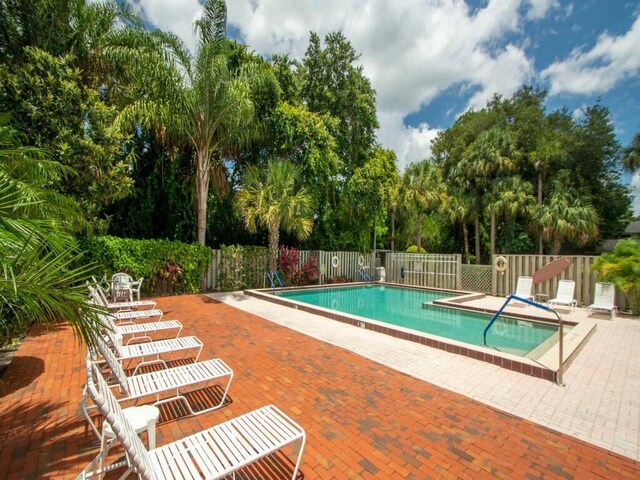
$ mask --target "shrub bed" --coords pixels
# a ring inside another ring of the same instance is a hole
[[[108,279],[115,272],[126,272],[135,279],[144,277],[142,289],[146,294],[187,293],[196,293],[200,291],[201,281],[211,259],[212,249],[198,244],[187,244],[179,241],[159,240],[145,240],[129,239],[109,236],[80,239],[80,245],[85,252],[86,262],[97,264],[97,273],[106,275]]]

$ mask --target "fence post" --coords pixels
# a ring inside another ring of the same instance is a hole
[[[462,290],[462,255],[457,253],[456,258],[456,290]]]

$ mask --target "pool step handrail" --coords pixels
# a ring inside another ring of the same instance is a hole
[[[268,279],[268,280],[270,284],[272,289],[276,288],[274,283],[271,275],[269,272],[265,272],[265,278]]]
[[[279,289],[284,287],[282,282],[277,272],[273,272],[271,273],[267,271],[266,273],[265,271],[265,278],[267,278],[272,289],[276,288],[275,282],[276,280],[279,285]]]
[[[533,301],[529,299],[520,297],[512,294],[508,296],[502,307],[498,310],[484,330],[483,335],[483,342],[486,347],[487,345],[486,339],[487,333],[501,314],[512,300],[516,300],[524,303],[553,313],[557,317],[559,326],[559,367],[556,379],[556,383],[561,386],[565,386],[562,382],[563,370],[563,322],[562,318],[556,310],[552,308]]]
[[[367,282],[371,282],[372,280],[372,278],[365,272],[363,268],[362,268],[358,271],[361,277],[362,281]]]

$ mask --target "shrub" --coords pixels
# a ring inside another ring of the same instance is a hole
[[[283,282],[288,283],[292,283],[297,270],[297,266],[300,258],[299,250],[294,247],[289,248],[284,246],[280,246],[277,265],[279,271],[283,274],[282,277]]]
[[[126,272],[134,278],[144,277],[143,290],[146,294],[165,293],[196,293],[200,291],[201,281],[211,259],[211,249],[197,244],[188,244],[177,241],[128,239],[110,236],[81,239],[81,246],[86,252],[86,261],[98,264],[97,273],[109,276],[116,272]]]
[[[231,246],[221,246],[221,259],[218,284],[219,291],[230,291],[241,290],[247,288],[259,288],[263,287],[264,281],[264,275],[267,270],[268,260],[268,249],[263,247],[231,245]]]
[[[416,253],[418,252],[418,248],[417,245],[412,245],[408,247],[406,251],[408,253]],[[424,254],[428,253],[427,252],[422,246],[420,252],[420,253]]]
[[[308,285],[313,283],[317,283],[319,276],[320,271],[318,258],[315,254],[311,254],[309,259],[300,269],[295,272],[293,280],[293,285]]]
[[[636,238],[630,238],[632,239],[622,240],[617,243],[613,251],[602,255],[595,263],[593,267],[599,273],[599,280],[613,283],[626,294],[628,300],[633,314],[640,314],[640,241]]]

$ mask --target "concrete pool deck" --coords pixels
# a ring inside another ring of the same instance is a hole
[[[564,377],[565,388],[548,381],[531,377],[470,358],[334,321],[323,317],[267,302],[239,293],[228,294],[211,294],[212,298],[328,343],[345,348],[372,360],[438,386],[451,390],[504,411],[621,454],[636,460],[640,459],[640,356],[636,353],[640,342],[640,321],[636,318],[620,316],[614,321],[609,320],[608,314],[595,314],[580,308],[573,313],[566,309],[560,309],[565,320],[587,320],[597,323],[597,329],[567,370]],[[497,310],[505,299],[488,296],[474,301],[479,308]],[[509,307],[520,312],[524,306]]]

